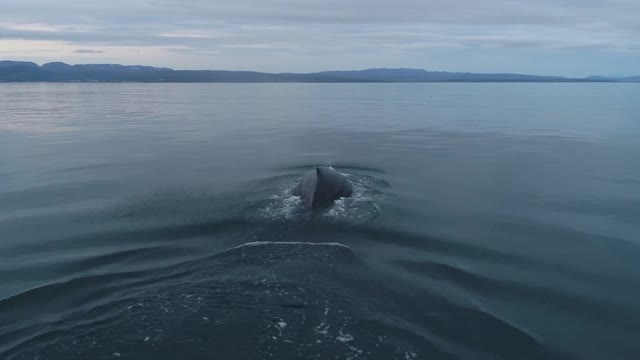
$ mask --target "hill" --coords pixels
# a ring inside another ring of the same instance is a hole
[[[32,62],[12,61],[0,61],[0,82],[603,82],[640,81],[640,77],[617,79],[593,76],[581,79],[556,76],[542,76],[506,73],[472,73],[429,71],[422,69],[396,69],[378,68],[362,70],[340,71],[327,71],[311,73],[269,73],[249,71],[201,70],[176,70],[168,68],[135,65],[131,66],[115,64],[84,64],[72,65],[60,62],[47,63],[40,66]]]

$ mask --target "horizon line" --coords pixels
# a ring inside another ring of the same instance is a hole
[[[631,75],[609,76],[594,74],[581,77],[575,77],[564,75],[535,75],[524,72],[481,72],[463,71],[441,70],[431,70],[424,68],[400,67],[370,67],[355,69],[336,69],[301,72],[282,71],[278,72],[253,70],[205,69],[206,68],[194,69],[175,68],[166,66],[147,65],[141,64],[104,63],[100,62],[74,63],[69,63],[62,61],[53,61],[38,63],[37,61],[0,59],[0,63],[5,62],[31,63],[41,67],[48,64],[53,64],[57,63],[72,66],[81,65],[110,65],[128,67],[148,67],[160,69],[166,69],[174,71],[213,71],[236,72],[246,72],[268,74],[281,75],[288,74],[301,75],[332,72],[360,72],[370,70],[396,70],[419,71],[430,73],[470,74],[471,75],[510,75],[531,76],[543,78],[560,78],[568,80],[584,80],[592,78],[597,79],[595,78],[614,80],[632,78],[640,76],[640,75]]]

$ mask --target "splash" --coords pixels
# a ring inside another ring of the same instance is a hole
[[[356,224],[371,221],[381,214],[381,203],[385,195],[384,190],[390,187],[388,183],[380,178],[374,176],[342,172],[351,184],[354,191],[352,197],[339,199],[329,208],[311,211],[305,208],[304,203],[299,197],[292,195],[292,190],[300,179],[288,179],[276,184],[273,195],[259,205],[257,209],[258,216],[262,219],[273,222],[294,222],[299,223],[324,221],[329,223],[348,224]]]

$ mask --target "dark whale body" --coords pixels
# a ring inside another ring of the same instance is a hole
[[[306,207],[310,209],[329,206],[337,199],[344,197],[350,197],[353,192],[352,187],[344,176],[330,167],[322,166],[316,168],[304,176],[300,183],[296,187],[293,191],[293,195],[301,197],[304,201]]]

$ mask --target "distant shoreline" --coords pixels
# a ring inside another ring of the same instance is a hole
[[[639,83],[640,81],[628,81],[606,80],[594,81],[596,80],[586,80],[574,79],[576,80],[556,81],[536,81],[514,80],[495,81],[487,80],[460,80],[418,81],[93,81],[89,80],[85,81],[8,81],[0,80],[0,84],[96,84],[213,84],[217,83],[222,84],[395,84],[426,83],[437,83],[441,84],[446,83],[609,83],[623,84],[634,83]]]
[[[182,70],[136,65],[128,66],[116,64],[89,64],[71,65],[60,62],[56,62],[39,65],[33,62],[15,61],[0,61],[0,83],[156,83],[479,83],[599,83],[640,82],[640,76],[620,78],[611,78],[599,76],[592,76],[584,78],[575,78],[559,76],[547,76],[505,73],[478,73],[431,71],[420,69],[397,69],[377,68],[361,70],[329,71],[310,73],[270,73],[250,71],[208,70]]]

